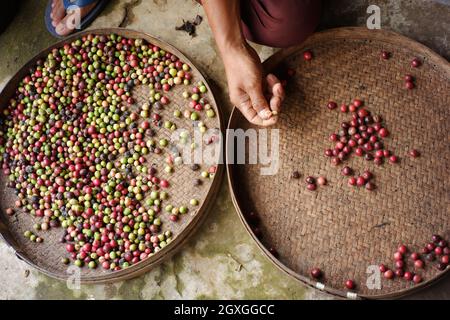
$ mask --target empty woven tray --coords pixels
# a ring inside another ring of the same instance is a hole
[[[374,298],[387,298],[406,294],[430,284],[448,271],[440,271],[435,268],[436,262],[426,264],[425,270],[417,272],[425,279],[419,286],[403,279],[386,280],[382,276],[380,288],[371,276],[382,262],[395,270],[393,254],[401,242],[418,253],[435,233],[450,239],[450,67],[448,62],[424,46],[397,34],[385,31],[371,31],[360,28],[342,28],[315,34],[300,46],[278,52],[264,63],[267,72],[274,72],[284,78],[289,67],[296,72],[288,81],[283,109],[274,128],[279,129],[279,171],[274,175],[260,175],[261,165],[228,165],[229,182],[232,190],[234,203],[245,226],[270,259],[283,270],[302,282],[338,296]],[[328,139],[330,133],[338,132],[342,121],[351,120],[351,114],[327,109],[327,103],[331,100],[349,105],[356,98],[362,99],[371,113],[382,115],[385,125],[391,133],[385,140],[385,145],[400,157],[399,164],[384,163],[381,167],[354,155],[335,168],[323,152],[334,145]],[[374,173],[377,190],[371,191],[347,185],[347,178],[340,174],[345,163],[359,173],[368,168]],[[306,190],[306,176],[325,176],[328,180],[328,186],[319,186],[314,192]],[[229,123],[229,128],[255,128],[235,109]],[[405,90],[404,77],[408,73],[415,77],[416,89]],[[311,279],[310,270],[315,267],[320,268],[325,276],[319,280]],[[357,285],[351,294],[344,286],[346,279],[353,279]],[[413,159],[407,153],[413,147],[421,152],[421,157]],[[411,60],[416,57],[424,62],[420,68],[411,68]],[[303,52],[310,49],[314,58],[310,61],[304,61]],[[391,53],[391,58],[387,60],[380,58],[383,50]],[[301,179],[292,179],[293,171],[300,171]],[[408,270],[414,271],[411,260],[407,258]],[[249,219],[250,212],[256,213],[257,219]],[[269,248],[274,248],[278,254],[272,255]]]

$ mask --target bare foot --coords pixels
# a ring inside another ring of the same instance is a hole
[[[51,16],[52,20],[52,24],[54,25],[56,33],[62,36],[66,36],[74,31],[78,22],[90,12],[97,4],[97,2],[88,5],[80,8],[76,10],[71,10],[67,12],[63,4],[63,0],[53,0],[52,7],[52,12]]]
[[[63,5],[63,0],[53,0],[52,3],[52,10],[50,16],[52,20],[52,25],[55,27],[62,19],[65,15],[65,9]]]

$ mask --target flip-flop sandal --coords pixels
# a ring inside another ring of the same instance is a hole
[[[80,24],[80,29],[74,29],[74,32],[79,31],[85,28],[97,17],[107,4],[110,0],[63,0],[64,8],[67,10],[69,7],[74,6],[81,8],[96,2],[98,3],[94,7],[86,16],[81,19]],[[66,36],[62,36],[57,33],[54,26],[52,24],[51,14],[52,8],[52,4],[53,0],[49,0],[46,8],[45,15],[45,21],[47,29],[52,35],[58,38],[63,38]]]

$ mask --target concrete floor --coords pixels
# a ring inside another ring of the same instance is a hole
[[[230,200],[228,188],[225,182],[215,204],[202,228],[182,250],[167,262],[145,275],[129,281],[107,285],[85,286],[78,290],[68,290],[66,283],[48,278],[19,261],[5,244],[0,241],[0,299],[69,299],[73,298],[90,299],[241,299],[327,299],[331,296],[303,286],[279,271],[261,254],[240,223]],[[182,32],[175,31],[174,27],[184,19],[191,19],[203,11],[193,0],[155,0],[151,1],[131,0],[113,0],[91,27],[123,27],[140,30],[156,35],[174,45],[189,56],[195,64],[209,76],[212,84],[218,88],[218,101],[227,117],[232,107],[228,101],[223,66],[217,54],[212,35],[206,22],[202,23],[197,29],[198,37],[192,38]],[[408,1],[375,1],[325,0],[325,10],[320,29],[348,25],[365,25],[366,9],[370,3],[381,6],[382,28],[389,28],[422,42],[448,59],[450,58],[450,45],[447,34],[450,29],[450,8],[447,0],[433,1],[414,0]],[[0,37],[0,54],[2,61],[0,68],[0,89],[19,67],[39,51],[56,40],[45,30],[43,18],[46,1],[35,1],[29,0],[24,2],[14,21]],[[450,276],[436,285],[407,298],[450,298]],[[276,49],[255,46],[262,59],[271,55]]]

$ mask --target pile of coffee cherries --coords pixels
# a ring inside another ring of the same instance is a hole
[[[128,39],[116,34],[106,35],[87,35],[52,51],[35,65],[23,79],[0,119],[0,164],[4,174],[9,177],[8,186],[14,189],[17,195],[16,207],[39,219],[33,231],[27,230],[23,235],[33,242],[43,242],[44,238],[35,233],[62,226],[61,242],[65,244],[70,259],[63,257],[62,262],[93,268],[100,267],[111,270],[120,270],[145,259],[168,245],[174,239],[171,230],[163,227],[163,220],[176,221],[200,202],[194,198],[187,204],[177,207],[170,204],[169,181],[162,178],[152,163],[159,163],[166,154],[169,166],[182,161],[167,139],[157,139],[158,131],[176,129],[170,121],[163,121],[160,111],[170,104],[168,93],[174,86],[183,85],[187,87],[183,94],[186,99],[185,117],[197,123],[204,117],[214,117],[215,113],[204,95],[207,90],[203,82],[193,83],[193,75],[190,67],[175,55],[141,39]],[[131,92],[138,87],[147,86],[151,97],[141,106],[136,106]],[[173,115],[181,117],[182,112],[175,110]],[[164,214],[169,219],[161,219]]]
[[[437,270],[443,271],[449,266],[450,249],[447,241],[443,239],[440,235],[433,235],[430,242],[425,245],[420,253],[416,252],[409,252],[409,251],[406,245],[401,244],[394,254],[394,264],[396,268],[392,269],[383,264],[378,267],[380,271],[386,279],[402,278],[408,281],[412,281],[416,284],[423,282],[423,277],[418,272],[425,269],[426,265],[434,263]],[[408,259],[408,255],[414,270],[410,271],[407,269]]]
[[[377,165],[381,165],[387,161],[392,164],[399,163],[399,157],[386,147],[384,140],[390,133],[383,123],[381,116],[377,115],[372,115],[370,111],[365,108],[361,100],[355,99],[350,105],[342,104],[339,109],[343,113],[352,112],[351,120],[342,122],[338,132],[330,134],[329,140],[334,143],[334,148],[326,149],[324,153],[326,157],[329,157],[331,162],[334,166],[338,166],[352,155],[359,157],[363,157],[366,161],[372,161]],[[351,186],[365,187],[369,191],[374,190],[376,187],[372,180],[374,175],[369,171],[365,171],[362,175],[349,177],[348,184]],[[354,173],[352,168],[346,166],[341,171],[342,175],[349,176]],[[338,106],[336,102],[331,101],[327,105],[328,110],[335,110]]]

